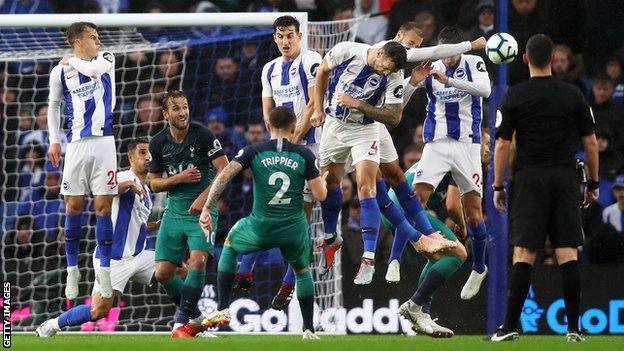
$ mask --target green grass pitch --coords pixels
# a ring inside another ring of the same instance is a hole
[[[624,336],[589,336],[584,343],[566,343],[563,336],[523,336],[516,342],[495,343],[483,341],[483,336],[457,336],[451,339],[432,339],[424,336],[410,337],[391,335],[373,335],[321,336],[321,340],[309,341],[302,341],[300,336],[251,335],[221,335],[214,339],[200,338],[189,340],[173,340],[167,335],[58,335],[49,339],[41,339],[31,335],[22,334],[18,335],[13,334],[11,350],[46,351],[95,351],[99,350],[130,351],[146,350],[150,351],[171,350],[181,351],[186,350],[222,350],[226,351],[241,350],[249,351],[312,350],[330,351],[335,350],[373,351],[382,350],[395,351],[406,350],[415,351],[419,350],[428,351],[444,350],[477,351],[499,350],[512,351],[542,350],[559,351],[589,350],[594,351],[624,350]]]

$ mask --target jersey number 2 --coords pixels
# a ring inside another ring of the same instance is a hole
[[[282,172],[275,172],[270,176],[268,181],[269,185],[275,185],[279,178],[282,182],[281,187],[274,196],[269,202],[270,205],[277,205],[290,204],[291,200],[290,198],[283,198],[284,194],[288,189],[290,185],[290,178],[286,173]]]

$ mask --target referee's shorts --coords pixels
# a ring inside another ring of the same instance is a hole
[[[569,247],[577,247],[582,245],[584,238],[582,226],[580,207],[580,181],[574,168],[560,167],[546,168],[522,169],[514,173],[510,191],[510,245],[537,250],[543,248],[548,235],[554,248]]]

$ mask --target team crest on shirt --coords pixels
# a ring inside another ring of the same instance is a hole
[[[461,68],[460,68],[456,70],[454,74],[454,78],[459,79],[464,79],[466,76],[466,72]]]
[[[196,146],[192,145],[189,147],[190,153],[190,157],[193,158],[195,157],[195,147]]]
[[[380,81],[379,77],[375,76],[371,76],[368,80],[368,85],[373,88],[377,87],[379,85]]]
[[[290,75],[294,76],[296,75],[298,71],[297,67],[292,67],[289,72],[290,74]]]
[[[64,190],[68,190],[69,188],[69,184],[67,180],[66,180],[62,182],[62,186]]]

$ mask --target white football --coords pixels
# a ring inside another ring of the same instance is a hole
[[[488,57],[494,64],[508,64],[514,60],[518,53],[518,46],[516,40],[509,33],[495,33],[488,39],[485,50]]]

